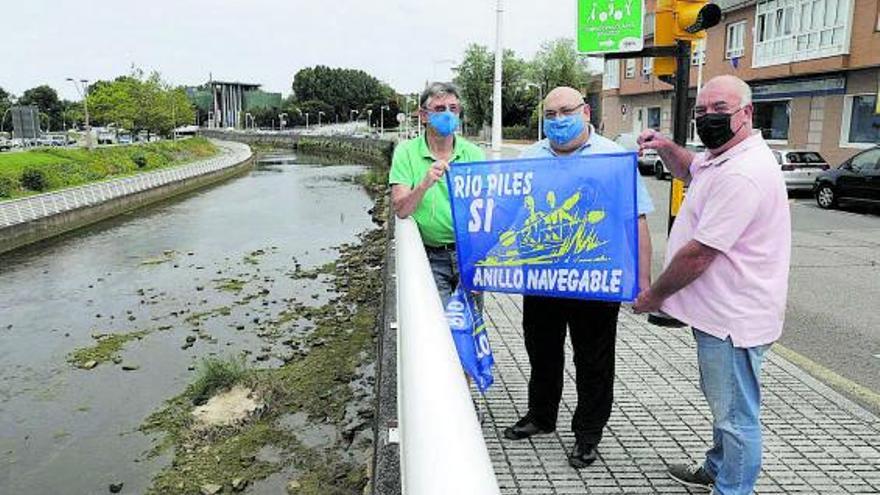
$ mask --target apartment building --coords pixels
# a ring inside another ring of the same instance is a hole
[[[716,0],[723,13],[721,23],[708,31],[703,50],[696,48],[692,57],[690,99],[693,106],[698,79],[707,80],[716,75],[733,74],[747,81],[753,89],[755,124],[774,148],[801,148],[819,151],[833,164],[839,163],[860,150],[880,143],[880,117],[877,113],[877,101],[880,84],[880,13],[877,0]],[[606,60],[602,95],[601,128],[607,137],[654,127],[668,134],[671,130],[672,87],[652,76],[652,59]],[[652,44],[654,0],[646,0],[646,45]]]

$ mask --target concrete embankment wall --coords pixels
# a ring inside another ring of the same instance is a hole
[[[211,138],[238,142],[260,147],[293,149],[304,153],[333,156],[340,156],[351,159],[361,160],[375,167],[381,167],[387,170],[390,164],[394,146],[393,141],[365,138],[358,138],[343,136],[317,136],[278,132],[274,133],[262,133],[224,130],[201,130],[200,135]]]
[[[253,155],[222,169],[164,184],[153,188],[106,200],[102,202],[65,211],[26,222],[0,228],[0,253],[6,252],[99,222],[117,215],[219,182],[242,173],[253,166]]]

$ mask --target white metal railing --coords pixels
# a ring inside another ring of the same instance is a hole
[[[252,153],[247,145],[226,141],[213,141],[222,150],[217,156],[193,163],[117,179],[98,182],[18,199],[0,202],[0,229],[46,217],[87,206],[98,204],[108,200],[223,169],[240,163],[251,157]]]
[[[403,495],[447,495],[451,494],[492,495],[500,494],[499,488],[466,381],[432,275],[418,229],[413,220],[397,218],[395,228],[395,252],[397,283],[398,349],[398,409],[400,436],[401,485]]]

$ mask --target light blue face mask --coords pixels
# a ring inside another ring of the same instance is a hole
[[[582,115],[568,115],[566,116],[560,116],[553,119],[545,119],[543,127],[544,133],[553,144],[564,145],[577,137],[583,131],[585,126]]]
[[[429,123],[434,130],[442,137],[446,137],[453,134],[459,125],[459,116],[449,110],[442,112],[433,112],[429,113],[428,118]]]

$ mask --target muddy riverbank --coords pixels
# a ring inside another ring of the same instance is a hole
[[[378,316],[385,234],[380,225],[386,206],[377,206],[359,182],[367,169],[361,166],[319,166],[307,157],[281,151],[241,178],[106,222],[46,244],[0,257],[0,493],[107,493],[112,485],[123,493],[197,493],[214,490],[265,493],[358,493],[367,481],[372,399],[374,330]],[[231,425],[207,427],[200,426],[191,412],[236,384],[246,388],[257,407]],[[205,357],[221,363],[241,362],[234,379],[206,396],[195,397],[195,385],[206,375]]]

